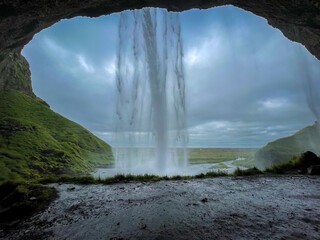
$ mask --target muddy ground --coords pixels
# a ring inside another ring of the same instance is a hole
[[[146,239],[320,239],[320,177],[304,176],[275,176],[273,177],[226,177],[209,179],[182,181],[164,181],[152,183],[133,183],[109,185],[86,185],[54,184],[61,196],[46,210],[19,224],[17,229],[5,232],[1,229],[0,236],[5,239]]]

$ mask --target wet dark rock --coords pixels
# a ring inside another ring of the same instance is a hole
[[[306,151],[308,152],[303,153],[301,157],[301,163],[305,166],[315,165],[320,164],[320,158],[314,153],[310,151]]]
[[[68,211],[73,212],[79,209],[80,204],[74,204],[76,205],[72,205],[72,206],[68,208]]]
[[[147,227],[147,225],[145,224],[141,224],[143,225],[139,228],[142,229],[146,229]]]
[[[313,165],[311,166],[307,169],[308,173],[308,174],[315,175],[320,175],[320,165]]]
[[[11,228],[17,225],[20,221],[20,219],[19,219],[12,221],[4,225],[6,227]]]
[[[77,188],[73,187],[70,187],[66,190],[71,191],[73,191]]]
[[[207,198],[206,198],[204,198],[200,201],[204,203],[209,201],[208,200]]]

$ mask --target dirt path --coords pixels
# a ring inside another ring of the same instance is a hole
[[[86,186],[74,185],[53,185],[60,191],[60,197],[45,211],[35,216],[28,221],[21,224],[18,229],[6,235],[2,232],[3,238],[8,239],[320,239],[320,177],[300,176],[278,176],[276,177],[228,177],[200,180],[159,182],[153,183],[136,183],[109,185],[90,185]]]

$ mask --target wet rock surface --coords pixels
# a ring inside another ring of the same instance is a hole
[[[60,192],[60,197],[46,210],[19,224],[17,228],[8,232],[0,231],[0,236],[5,239],[320,239],[320,176],[274,176],[272,177],[228,177],[198,180],[180,181],[164,181],[152,183],[135,183],[108,185],[86,185],[56,184],[52,185]]]

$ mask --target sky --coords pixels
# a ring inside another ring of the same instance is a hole
[[[316,119],[308,107],[306,99],[306,78],[308,78],[316,95],[320,93],[320,62],[302,46],[289,40],[278,30],[268,25],[266,20],[253,14],[231,6],[225,6],[206,10],[190,10],[180,14],[186,78],[187,121],[190,147],[240,147],[257,148],[279,138],[291,135],[305,126],[313,124]],[[118,36],[117,32],[119,13],[97,18],[76,17],[70,20],[63,20],[53,26],[38,33],[22,52],[30,64],[34,93],[48,103],[54,111],[80,124],[108,143],[113,145],[116,116],[116,88],[115,77]]]

